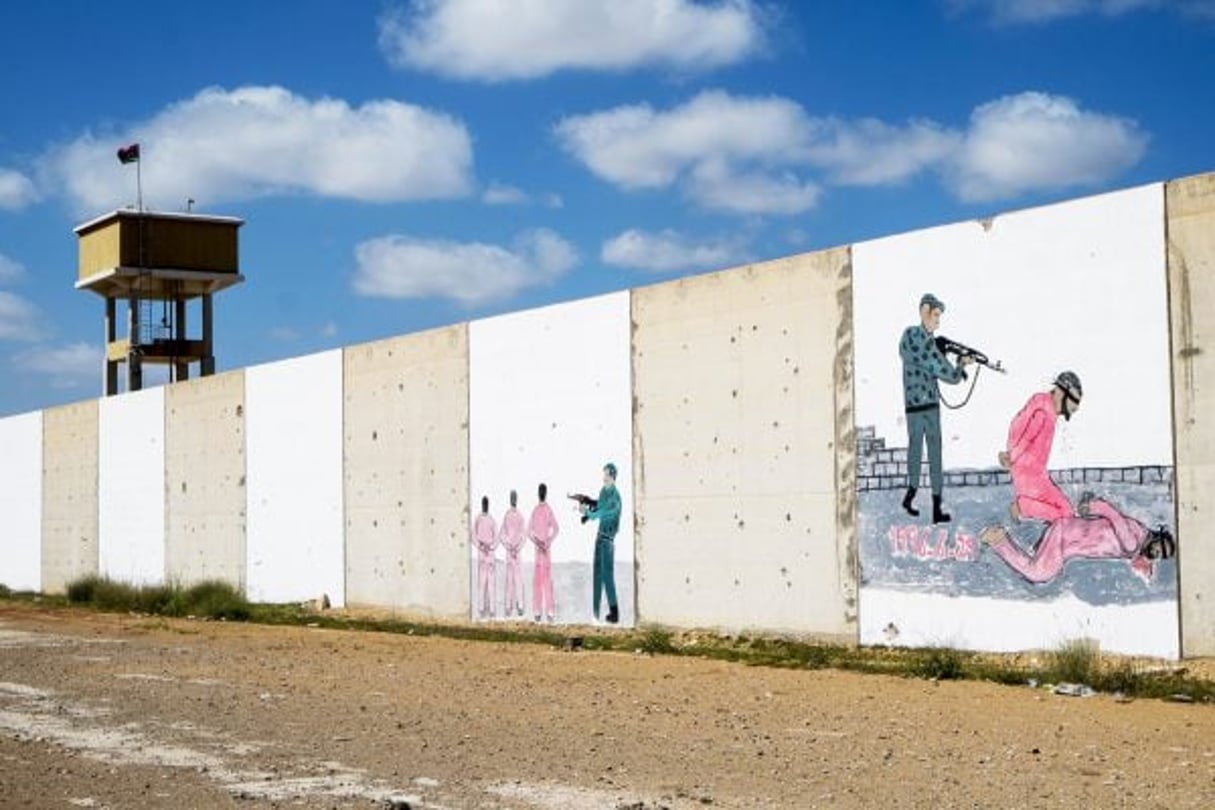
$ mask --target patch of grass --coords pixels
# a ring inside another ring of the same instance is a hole
[[[98,584],[102,581],[98,575],[89,575],[73,581],[68,584],[66,591],[67,598],[70,604],[83,605],[88,605],[93,603]]]
[[[1049,680],[1058,683],[1078,683],[1092,686],[1099,681],[1101,673],[1101,657],[1099,645],[1091,639],[1076,639],[1063,642],[1058,649],[1049,654],[1046,672]]]
[[[207,619],[244,620],[251,615],[250,605],[241,593],[231,585],[220,581],[206,581],[184,588],[178,585],[137,586],[93,575],[72,581],[67,588],[67,597],[70,604],[88,606],[105,611],[130,612],[173,617],[194,616]]]
[[[251,613],[249,604],[242,594],[230,584],[215,580],[201,582],[189,587],[183,594],[184,609],[187,615],[205,616],[214,619],[235,620],[242,621],[248,619]]]
[[[669,631],[659,627],[650,627],[643,631],[640,644],[638,648],[642,651],[649,654],[672,654],[678,651],[673,642],[673,634]]]
[[[967,656],[960,651],[945,647],[935,647],[912,651],[909,662],[911,674],[917,677],[934,680],[957,680],[966,677]]]

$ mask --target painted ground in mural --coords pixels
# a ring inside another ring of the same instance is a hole
[[[555,608],[553,624],[592,624],[592,567],[579,561],[552,564],[552,580]],[[534,592],[531,557],[525,558],[523,565],[523,599],[524,613],[507,616],[504,609],[505,591],[505,565],[500,553],[496,568],[494,614],[490,620],[499,621],[535,621],[533,604]],[[621,627],[631,627],[635,624],[634,595],[634,565],[632,561],[623,562],[617,561],[614,567]],[[475,557],[470,564],[470,581],[477,582],[478,563]],[[577,539],[590,545],[595,541],[593,537]],[[473,620],[480,620],[475,602],[473,609]]]
[[[1177,599],[1175,559],[1158,560],[1150,582],[1145,582],[1124,559],[1073,559],[1066,562],[1060,574],[1047,582],[1029,583],[979,540],[980,530],[989,525],[1005,525],[1020,546],[1030,552],[1044,531],[1045,523],[1028,519],[1014,524],[1007,515],[1013,492],[1007,484],[947,489],[953,522],[936,526],[922,518],[917,522],[901,509],[902,488],[860,493],[858,532],[861,539],[861,585],[887,587],[916,592],[1026,600],[1050,600],[1067,593],[1090,605],[1127,604]],[[1062,484],[1062,490],[1076,502],[1084,491],[1100,487],[1099,494],[1148,526],[1172,523],[1172,496],[1170,484]]]

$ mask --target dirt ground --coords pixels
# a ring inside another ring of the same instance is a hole
[[[1215,707],[1150,700],[1121,701],[1112,696],[1065,697],[1040,689],[975,683],[935,682],[827,671],[776,670],[704,660],[392,635],[40,610],[35,606],[0,602],[0,807],[185,808],[310,807],[655,809],[660,808],[966,807],[1215,808]]]

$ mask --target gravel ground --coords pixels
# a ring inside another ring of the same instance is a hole
[[[1111,696],[1067,697],[1036,689],[969,682],[934,682],[840,672],[767,669],[700,659],[562,650],[526,645],[111,615],[0,602],[0,806],[44,808],[379,807],[655,810],[659,808],[988,807],[1215,808],[1215,707],[1147,700],[1123,702]]]

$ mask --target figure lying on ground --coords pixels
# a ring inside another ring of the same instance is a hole
[[[1176,551],[1176,543],[1170,531],[1164,526],[1149,530],[1143,523],[1122,513],[1108,502],[1085,492],[1078,507],[1078,515],[1058,518],[1048,524],[1032,552],[1027,552],[1015,542],[1004,526],[989,526],[981,531],[979,537],[999,557],[1028,581],[1037,584],[1051,581],[1059,575],[1068,561],[1075,558],[1094,559],[1122,559],[1128,562],[1133,572],[1146,583],[1153,579],[1156,560],[1172,558]]]

